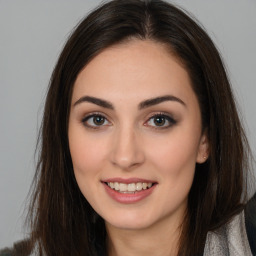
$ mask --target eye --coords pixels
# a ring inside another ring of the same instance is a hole
[[[97,128],[102,127],[100,126],[105,126],[110,125],[110,123],[103,115],[97,114],[92,114],[88,116],[87,115],[84,119],[83,117],[82,123],[87,127],[96,129]]]
[[[157,114],[153,116],[147,121],[147,125],[156,128],[168,128],[177,123],[176,122],[172,117],[171,117],[165,114]]]

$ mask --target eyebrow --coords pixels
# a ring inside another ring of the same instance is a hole
[[[139,104],[139,108],[140,110],[151,106],[159,104],[166,101],[172,101],[177,102],[183,105],[183,106],[187,106],[186,105],[181,99],[176,97],[172,95],[164,95],[166,96],[162,96],[150,99],[144,101]]]
[[[162,96],[150,99],[143,101],[138,105],[138,109],[140,110],[151,106],[159,104],[166,101],[172,101],[177,102],[183,105],[183,106],[187,106],[186,105],[181,99],[176,97],[172,95],[165,95],[163,96]],[[99,98],[88,96],[83,96],[75,102],[73,106],[75,106],[81,103],[85,102],[89,102],[108,109],[114,110],[114,108],[113,104],[105,100]]]
[[[74,107],[75,106],[83,102],[89,102],[95,104],[104,108],[110,109],[114,110],[114,106],[109,102],[105,100],[99,98],[88,96],[84,96],[82,97],[74,103]]]

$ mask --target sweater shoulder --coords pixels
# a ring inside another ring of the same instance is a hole
[[[253,255],[256,255],[256,192],[254,195],[247,204],[245,210],[245,221],[246,231],[248,238],[249,244]]]
[[[13,254],[13,250],[9,248],[5,248],[1,250],[0,251],[0,256],[12,256]]]
[[[24,240],[14,243],[14,244],[12,248],[7,248],[7,247],[0,250],[0,256],[27,256],[31,255],[32,250],[32,246],[30,240],[26,239],[28,240]]]

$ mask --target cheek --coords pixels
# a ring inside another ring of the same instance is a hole
[[[89,135],[88,136],[84,130],[84,127],[78,128],[77,126],[73,127],[71,124],[69,131],[69,144],[71,157],[73,165],[74,173],[76,180],[81,191],[84,196],[89,200],[95,192],[96,186],[92,185],[99,183],[99,175],[103,165],[102,163],[104,156],[105,148],[103,143],[101,144],[96,141],[93,136]]]
[[[69,146],[73,165],[75,172],[81,172],[86,174],[89,170],[95,171],[96,168],[97,170],[97,164],[99,164],[100,160],[103,156],[105,151],[104,144],[101,143],[101,144],[96,141],[91,135],[86,135],[86,132],[85,132],[83,127],[78,129],[77,127],[72,128],[74,127],[71,126],[69,130]]]
[[[88,170],[94,169],[97,167],[95,166],[99,160],[99,151],[92,147],[89,147],[88,143],[82,146],[80,142],[79,144],[71,145],[70,144],[71,159],[72,157],[73,166],[75,171],[84,172],[88,172]],[[90,150],[87,149],[91,148],[90,149]]]
[[[154,170],[157,170],[160,185],[161,189],[167,196],[158,198],[159,204],[163,206],[162,208],[164,213],[167,214],[171,211],[177,209],[182,205],[186,208],[186,201],[193,182],[195,170],[196,160],[198,145],[198,140],[191,137],[183,133],[175,133],[175,135],[173,134],[168,137],[166,137],[164,141],[159,140],[156,146],[147,146],[148,150],[148,158],[150,162],[150,165],[154,167]],[[150,144],[153,142],[151,140]]]
[[[69,130],[69,144],[71,157],[73,165],[74,173],[77,183],[81,192],[91,205],[95,201],[95,197],[98,193],[97,183],[101,181],[99,181],[99,175],[102,168],[102,160],[104,149],[104,145],[95,142],[92,136],[86,136],[83,126],[81,129],[76,127],[72,130],[72,125]]]
[[[193,136],[193,133],[186,133],[181,130],[177,131],[179,132],[171,133],[163,139],[165,140],[158,140],[158,144],[153,141],[149,141],[149,145],[147,146],[148,152],[147,153],[149,157],[148,158],[160,173],[176,178],[181,177],[187,177],[193,178],[197,156],[198,146],[198,141],[199,139],[197,135]],[[151,145],[154,143],[154,146]]]

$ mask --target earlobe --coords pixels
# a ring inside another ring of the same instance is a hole
[[[199,148],[198,149],[197,160],[196,162],[200,164],[206,162],[209,156],[209,143],[208,136],[205,134],[203,134],[200,140]]]

